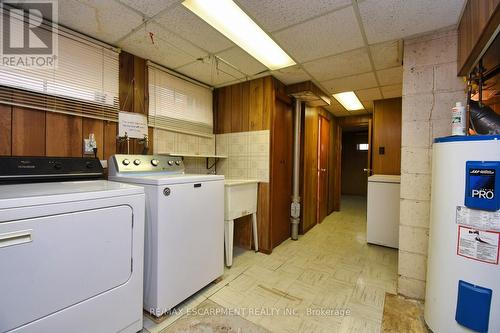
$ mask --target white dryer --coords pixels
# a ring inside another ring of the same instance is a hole
[[[19,158],[5,157],[0,159],[0,182],[81,179],[77,181],[48,182],[0,185],[0,332],[33,333],[69,332],[88,333],[136,332],[142,329],[143,240],[144,234],[144,190],[140,187],[102,180],[81,180],[102,175],[102,169],[98,160],[77,158]]]
[[[224,175],[201,175],[185,174],[182,158],[170,156],[125,155],[114,155],[109,161],[109,179],[143,186],[146,194],[145,276],[144,281],[144,309],[156,316],[161,316],[223,274],[224,258]]]

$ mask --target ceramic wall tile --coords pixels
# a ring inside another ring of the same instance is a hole
[[[210,135],[209,137],[205,137],[173,132],[161,129],[154,129],[154,153],[158,154],[175,153],[194,154],[198,155],[203,154],[208,155],[215,154],[216,147],[215,146],[215,135]]]
[[[237,179],[235,178],[255,179],[261,182],[269,182],[270,137],[270,130],[256,131],[234,133],[216,134],[215,147],[218,155],[226,155],[229,157],[223,162],[219,160],[217,171],[218,174],[223,174],[228,178]],[[244,165],[241,161],[245,161]]]
[[[249,149],[248,136],[247,132],[242,132],[240,133],[233,133],[229,137],[228,146],[229,144],[229,157],[240,156],[248,156]]]

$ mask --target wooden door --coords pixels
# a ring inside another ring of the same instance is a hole
[[[329,146],[330,136],[329,132],[330,126],[329,120],[323,116],[319,116],[318,150],[318,191],[317,210],[318,224],[327,216],[328,206],[328,176]]]
[[[271,212],[271,236],[273,248],[290,237],[290,209],[292,190],[292,186],[293,126],[293,122],[291,106],[277,98],[273,117],[272,140],[272,169]]]

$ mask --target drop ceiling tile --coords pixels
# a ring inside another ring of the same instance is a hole
[[[232,42],[182,5],[179,5],[173,9],[165,12],[154,18],[154,20],[163,27],[177,34],[202,49],[206,50],[211,53],[215,53],[234,46],[236,45]]]
[[[231,82],[235,81],[239,79],[244,79],[244,76],[242,74],[227,66],[219,63],[219,68],[218,70],[212,58],[201,61],[197,61],[193,63],[185,65],[175,70],[179,72],[192,78],[211,86],[220,86],[225,84]]]
[[[336,116],[345,116],[349,115],[349,112],[342,107],[341,105],[336,102],[333,102],[332,100],[332,105],[328,106],[325,106],[324,108]]]
[[[349,51],[341,54],[328,57],[306,63],[303,64],[304,69],[308,71],[316,80],[323,81],[335,78],[368,72],[371,70],[370,60],[367,52],[365,48],[361,48],[353,51]]]
[[[250,76],[254,75],[263,71],[267,71],[267,67],[266,67],[239,47],[231,48],[216,55],[229,63],[233,66],[237,68],[244,73]]]
[[[374,73],[370,71],[370,73],[361,74],[332,80],[321,82],[322,85],[331,93],[337,93],[341,92],[359,90],[363,89],[377,87],[377,82]]]
[[[381,99],[382,95],[379,88],[375,88],[365,89],[360,90],[356,90],[355,93],[357,96],[361,101],[366,100],[372,100]]]
[[[378,44],[370,45],[370,50],[375,67],[378,70],[402,65],[403,51],[403,40],[398,40],[396,41],[391,41]]]
[[[396,85],[393,85],[380,87],[384,98],[390,98],[401,97],[402,95],[402,85],[400,84]]]
[[[351,0],[317,0],[313,1],[293,0],[236,0],[240,7],[260,25],[264,29],[268,31],[275,31],[306,20],[325,13],[350,4]]]
[[[400,67],[396,67],[377,71],[377,76],[379,80],[380,85],[383,86],[398,84],[402,84],[403,70],[403,66],[398,66]]]
[[[78,1],[74,0],[58,1],[58,11],[59,24],[74,30],[108,43],[113,44],[118,40],[127,34],[143,22],[142,16],[133,10],[115,1],[83,0]]]
[[[182,0],[117,0],[129,6],[142,13],[147,17],[152,17],[162,11],[174,5],[182,2]]]
[[[192,62],[207,55],[204,51],[196,47],[168,31],[156,23],[152,22],[142,27],[121,41],[118,46],[127,51],[143,58],[151,60],[169,68],[175,68]],[[150,33],[153,33],[154,45],[151,40]]]
[[[296,65],[278,70],[272,71],[271,74],[276,78],[283,83],[287,85],[305,81],[311,80],[311,77],[298,66]]]
[[[359,3],[359,8],[363,24],[369,44],[377,43],[390,40],[399,39],[453,25],[457,24],[465,0],[420,0],[416,1],[396,0],[367,0]]]
[[[273,35],[286,52],[300,62],[304,62],[330,55],[337,54],[363,46],[363,41],[355,15],[352,6],[348,7],[321,17],[305,22],[278,32]]]

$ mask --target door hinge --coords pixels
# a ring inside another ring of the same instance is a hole
[[[133,258],[131,258],[131,272],[133,272]]]

